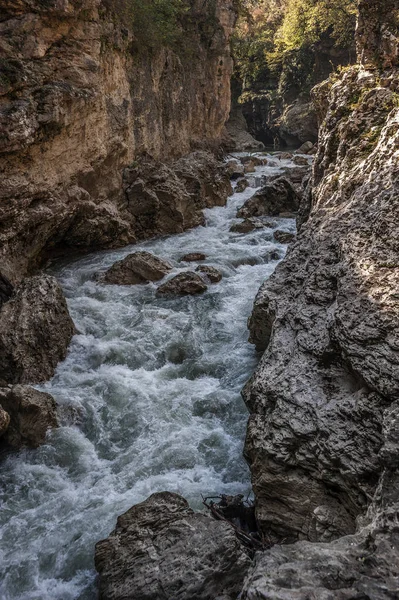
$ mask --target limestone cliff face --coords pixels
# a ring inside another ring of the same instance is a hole
[[[322,123],[313,176],[313,197],[309,220],[302,225],[298,239],[271,279],[259,291],[249,326],[260,350],[266,349],[256,373],[243,391],[250,413],[245,452],[251,467],[259,523],[272,540],[327,542],[344,535],[357,532],[356,537],[333,545],[330,550],[298,544],[286,551],[278,547],[260,561],[243,598],[283,597],[277,594],[288,571],[302,573],[294,583],[296,598],[307,598],[306,583],[316,577],[319,593],[333,585],[326,575],[336,564],[350,564],[351,577],[356,572],[359,548],[376,548],[375,578],[383,578],[383,544],[391,544],[395,561],[399,552],[391,516],[399,507],[399,488],[397,477],[399,398],[399,310],[398,299],[399,271],[399,74],[396,50],[398,35],[393,23],[397,2],[384,2],[384,13],[379,12],[380,2],[361,2],[358,38],[359,66],[348,69],[340,80],[321,85],[314,93]],[[372,29],[380,43],[370,50],[370,36],[365,30]],[[368,511],[367,529],[359,529],[359,517]],[[349,589],[348,578],[338,582],[338,589]],[[338,598],[354,597],[334,593],[319,597]],[[378,21],[370,22],[370,13],[378,14]],[[387,570],[392,570],[391,558],[387,554]],[[369,597],[392,597],[374,592]],[[386,531],[387,542],[379,536]]]
[[[146,233],[137,224],[137,215],[130,212],[125,192],[127,184],[123,184],[123,169],[144,155],[154,160],[172,160],[197,149],[213,149],[219,143],[230,106],[229,84],[232,67],[228,40],[235,20],[232,0],[219,0],[215,3],[187,0],[189,9],[183,47],[178,52],[164,47],[156,49],[138,48],[130,30],[119,22],[101,0],[19,0],[3,0],[0,12],[0,162],[2,181],[0,207],[0,264],[5,275],[14,280],[37,267],[46,255],[55,248],[89,248],[114,245],[133,241]],[[192,226],[189,218],[184,226]]]

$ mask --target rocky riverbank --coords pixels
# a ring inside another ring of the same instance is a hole
[[[218,0],[214,3],[189,1],[183,24],[174,23],[177,33],[184,27],[185,50],[163,44],[153,47],[154,40],[144,40],[139,48],[123,3],[94,0],[44,3],[37,0],[33,2],[3,2],[1,19],[2,57],[0,64],[0,121],[3,133],[0,144],[2,181],[1,202],[0,260],[2,273],[14,282],[38,268],[49,256],[104,247],[116,247],[161,233],[176,233],[201,222],[201,208],[216,198],[211,186],[218,186],[214,159],[208,154],[194,155],[191,162],[172,164],[175,160],[196,150],[218,151],[230,107],[230,78],[232,70],[229,41],[236,16],[232,0]],[[222,202],[224,191],[217,188],[217,203]],[[137,197],[146,198],[138,209]]]
[[[398,536],[399,484],[398,476],[399,436],[399,313],[397,300],[399,247],[398,160],[399,114],[397,100],[398,31],[392,15],[398,4],[389,1],[383,5],[361,1],[357,41],[359,65],[348,69],[339,80],[333,79],[315,89],[314,96],[321,124],[319,149],[315,158],[311,189],[303,198],[309,205],[301,207],[300,232],[284,260],[259,291],[249,325],[252,339],[264,353],[258,367],[242,393],[250,412],[245,451],[251,470],[258,526],[272,548],[258,554],[245,579],[240,600],[325,598],[341,600],[357,597],[389,600],[399,594],[399,549]],[[260,192],[246,207],[255,211],[272,208],[269,191],[265,200]],[[235,572],[237,559],[231,555],[230,570]],[[179,593],[179,598],[192,598],[189,593]],[[237,583],[243,579],[237,568]]]

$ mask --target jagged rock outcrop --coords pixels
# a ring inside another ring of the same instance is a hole
[[[159,281],[169,273],[172,269],[171,264],[145,251],[139,251],[129,255],[122,260],[116,262],[100,278],[100,283],[123,285],[130,285],[145,284],[151,281]]]
[[[55,401],[51,395],[46,393],[40,392],[28,386],[20,385],[0,387],[0,407],[9,417],[7,426],[1,438],[1,442],[3,442],[15,449],[25,445],[35,448],[44,443],[47,431],[51,428],[57,427],[56,405]]]
[[[361,520],[361,529],[354,535],[344,536],[330,543],[312,543],[304,541],[290,545],[276,546],[262,554],[258,554],[247,578],[240,600],[306,600],[310,597],[326,600],[351,600],[355,598],[364,598],[375,600],[390,600],[397,597],[399,586],[399,544],[398,540],[399,476],[399,405],[396,401],[386,412],[383,425],[384,444],[379,455],[383,472],[372,504],[365,519]]]
[[[206,600],[214,599],[236,600],[251,561],[237,539],[234,532],[227,524],[191,510],[186,500],[176,494],[165,492],[153,495],[144,502],[133,507],[118,519],[115,531],[106,539],[96,545],[95,563],[100,577],[100,600],[125,600],[132,598],[139,600]]]
[[[124,11],[111,1],[106,3],[96,0],[72,0],[62,3],[51,0],[45,4],[39,0],[15,2],[6,0],[2,4],[0,30],[2,58],[0,64],[0,126],[2,133],[0,144],[1,191],[0,204],[0,261],[3,274],[14,283],[37,268],[47,256],[62,252],[121,245],[160,233],[176,232],[198,223],[201,206],[224,201],[213,181],[193,181],[184,164],[175,166],[183,176],[166,190],[162,185],[156,199],[148,190],[128,189],[133,184],[123,178],[123,171],[144,155],[153,160],[169,162],[198,149],[214,149],[220,143],[230,107],[230,76],[232,68],[229,39],[235,19],[233,0],[210,2],[187,0],[189,10],[184,25],[184,52],[162,47],[138,49]],[[137,208],[137,200],[157,215],[149,227],[149,212]],[[167,204],[175,192],[174,185],[180,189],[167,219]],[[180,194],[184,194],[188,207],[183,206]],[[176,216],[176,226],[170,225]]]
[[[245,453],[251,467],[258,521],[271,540],[326,542],[357,531],[357,518],[369,509],[369,529],[359,528],[356,539],[333,543],[331,547],[330,567],[348,560],[362,587],[361,562],[356,562],[356,548],[367,551],[367,543],[376,539],[376,572],[395,573],[393,559],[397,560],[397,535],[392,517],[399,507],[399,485],[393,470],[395,437],[390,422],[397,423],[397,401],[399,397],[399,314],[397,289],[399,284],[399,183],[398,176],[399,144],[398,73],[397,69],[381,70],[384,64],[379,53],[368,69],[353,67],[338,81],[320,86],[314,95],[319,114],[323,118],[318,152],[315,158],[311,212],[308,221],[301,225],[300,234],[273,276],[259,291],[250,321],[251,339],[265,352],[256,372],[244,390],[244,398],[251,412],[248,426]],[[290,549],[274,549],[262,565],[273,570],[265,578],[265,595],[248,592],[246,598],[269,598],[274,585],[279,592],[273,597],[284,598],[284,573],[291,568],[314,574],[316,584],[332,590],[320,577],[329,570],[322,566],[323,547],[297,544]],[[292,583],[293,597],[306,598],[300,573]],[[323,598],[346,598],[345,592],[323,592]],[[384,560],[381,556],[382,548],[391,543],[393,547]],[[380,590],[373,598],[391,598],[388,591]],[[380,3],[374,2],[374,10],[379,11]],[[359,38],[358,45],[362,49],[365,41]],[[334,563],[336,551],[341,557]],[[343,580],[337,587],[345,589]]]
[[[8,384],[25,383],[36,383],[47,380],[53,376],[57,364],[65,358],[68,346],[75,332],[75,328],[69,313],[62,290],[55,278],[45,275],[25,279],[16,289],[11,299],[0,308],[0,380]]]
[[[282,213],[287,212],[294,212],[298,211],[300,199],[297,192],[289,180],[285,177],[278,177],[263,187],[244,203],[244,204],[237,212],[237,217],[246,219],[250,217],[269,216],[277,216]]]

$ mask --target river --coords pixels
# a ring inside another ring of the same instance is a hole
[[[256,191],[252,186],[244,192],[231,196],[226,207],[205,210],[206,225],[175,236],[153,240],[120,250],[94,253],[83,258],[59,264],[51,269],[65,291],[70,311],[79,332],[73,339],[67,359],[59,366],[53,380],[39,388],[52,394],[59,405],[60,427],[49,434],[46,444],[38,450],[25,449],[17,454],[10,454],[1,462],[0,561],[1,576],[0,597],[4,600],[93,600],[97,595],[93,562],[95,542],[111,533],[118,515],[156,491],[169,490],[184,495],[194,508],[201,508],[201,494],[250,493],[249,471],[242,456],[247,412],[240,395],[240,391],[257,364],[255,349],[248,342],[247,320],[258,288],[272,273],[286,248],[273,240],[273,229],[296,230],[293,219],[271,219],[270,226],[244,235],[230,232],[237,208]],[[223,282],[211,286],[203,296],[172,299],[155,298],[156,285],[134,286],[104,286],[95,282],[94,276],[133,251],[144,249],[174,264],[173,274],[196,267],[178,261],[187,252],[202,251],[208,256],[206,262],[223,272]],[[258,166],[256,176],[278,172],[279,167]],[[293,165],[282,159],[280,167]]]

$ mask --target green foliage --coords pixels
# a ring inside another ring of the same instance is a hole
[[[107,0],[108,7],[111,9],[115,17],[126,27],[132,30],[138,45],[149,47],[157,47],[161,45],[173,45],[182,38],[183,34],[182,19],[189,10],[191,4],[186,0]]]
[[[318,42],[323,35],[330,34],[339,46],[349,46],[352,42],[357,10],[357,0],[288,0],[283,22],[280,28],[276,33],[276,46],[282,50],[290,50]]]
[[[242,81],[244,93],[242,100],[250,94],[264,96],[272,90],[277,90],[281,96],[288,90],[308,91],[316,81],[312,80],[317,45],[328,39],[338,48],[348,48],[353,45],[357,6],[357,0],[240,0],[240,16],[233,43],[233,51],[235,59],[237,78]]]

